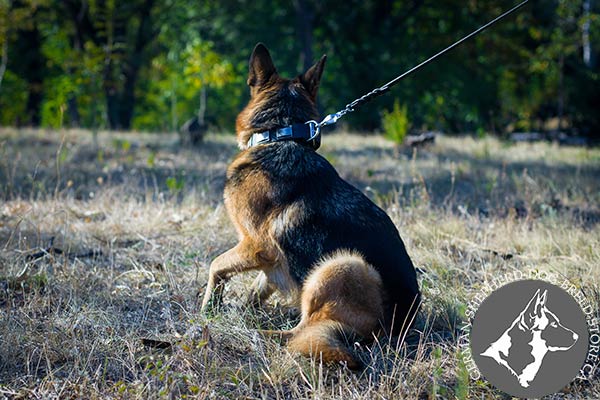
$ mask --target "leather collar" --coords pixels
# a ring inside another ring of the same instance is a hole
[[[320,135],[315,135],[315,128],[313,124],[308,123],[295,124],[275,129],[254,133],[247,142],[247,148],[249,148],[260,144],[264,144],[281,141],[292,140],[308,146],[315,150],[319,148],[320,144]]]

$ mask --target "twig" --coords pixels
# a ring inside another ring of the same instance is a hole
[[[27,261],[34,261],[42,258],[49,254],[55,255],[59,255],[63,254],[67,257],[71,259],[84,258],[93,258],[98,257],[103,255],[102,250],[94,249],[79,253],[72,254],[52,245],[49,247],[41,250],[35,253],[27,255],[26,258]]]
[[[54,194],[54,199],[58,199],[59,190],[61,178],[61,155],[66,138],[66,135],[63,133],[61,136],[61,141],[57,151],[56,154],[55,160],[56,164],[56,184]]]
[[[505,260],[509,260],[519,255],[507,252],[503,252],[493,249],[484,247],[473,242],[469,240],[460,238],[453,237],[452,235],[444,233],[445,232],[440,232],[441,235],[454,240],[465,243],[481,251],[490,253],[501,258]]]

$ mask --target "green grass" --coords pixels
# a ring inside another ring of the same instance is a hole
[[[600,149],[563,148],[549,143],[510,145],[491,138],[480,139],[442,137],[426,149],[400,151],[382,137],[337,134],[324,137],[321,153],[332,161],[342,176],[357,186],[388,212],[398,228],[417,267],[425,301],[413,332],[398,347],[396,338],[356,350],[368,367],[360,374],[290,354],[275,340],[265,340],[255,330],[260,327],[290,327],[297,320],[277,295],[264,310],[251,310],[243,304],[253,273],[236,277],[226,289],[224,307],[209,316],[198,313],[197,292],[202,292],[211,259],[235,244],[237,238],[221,201],[226,166],[237,151],[231,136],[209,136],[203,148],[195,152],[177,147],[175,136],[100,132],[98,148],[93,145],[91,132],[0,129],[0,381],[0,397],[46,398],[349,398],[353,399],[426,398],[506,398],[487,383],[468,381],[457,343],[465,305],[486,278],[515,269],[537,268],[561,273],[582,287],[596,307],[600,308],[598,286],[600,275]],[[575,383],[564,389],[559,398],[600,398],[599,379],[589,383]]]

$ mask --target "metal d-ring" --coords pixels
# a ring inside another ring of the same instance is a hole
[[[310,141],[316,138],[320,135],[320,125],[317,121],[313,120],[309,120],[305,124],[309,125],[311,135],[307,141]]]

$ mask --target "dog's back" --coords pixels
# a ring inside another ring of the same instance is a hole
[[[271,185],[270,202],[277,213],[275,228],[273,233],[284,252],[292,278],[298,282],[302,282],[321,258],[341,249],[352,250],[362,255],[367,263],[373,266],[381,276],[383,283],[385,328],[389,330],[393,319],[396,334],[400,331],[403,324],[408,324],[420,301],[415,271],[396,228],[385,212],[378,207],[361,192],[340,178],[334,168],[321,156],[309,148],[291,141],[272,146],[257,147],[249,156],[256,168],[264,172]]]

